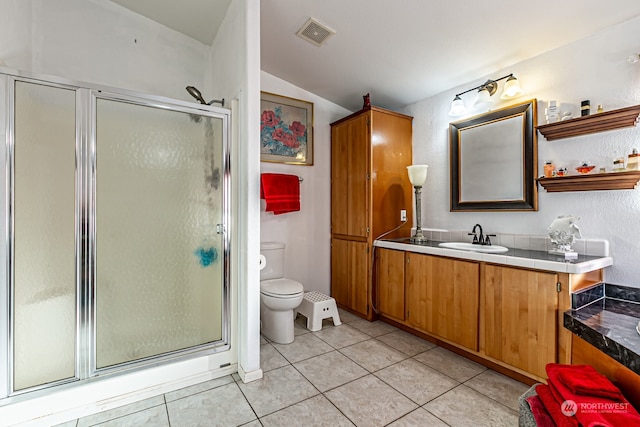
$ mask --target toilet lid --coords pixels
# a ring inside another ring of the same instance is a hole
[[[290,295],[302,293],[304,289],[302,284],[296,281],[284,278],[280,278],[276,279],[266,280],[261,282],[261,292],[268,295],[278,296],[279,295]]]

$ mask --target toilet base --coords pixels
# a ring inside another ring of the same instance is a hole
[[[261,319],[261,334],[270,341],[280,344],[291,344],[294,340],[294,310],[275,311],[268,308],[261,301],[260,321]]]

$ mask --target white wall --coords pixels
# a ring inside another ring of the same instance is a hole
[[[0,57],[8,67],[103,85],[132,90],[184,100],[194,100],[185,90],[186,85],[193,85],[202,89],[209,48],[205,45],[109,1],[101,0],[0,0],[0,39]]]
[[[265,211],[265,201],[261,201],[260,225],[260,241],[277,241],[285,243],[285,277],[299,281],[303,284],[305,291],[313,291],[330,294],[330,146],[330,123],[350,114],[350,111],[280,79],[263,71],[261,75],[261,90],[298,99],[313,102],[314,106],[314,166],[303,166],[264,162],[260,164],[260,172],[280,173],[297,175],[304,179],[300,185],[301,201],[301,211],[277,215]]]
[[[259,141],[259,130],[260,52],[260,4],[251,0],[233,0],[230,5],[223,23],[220,27],[210,53],[206,85],[213,98],[225,97],[228,107],[232,107],[232,100],[239,101],[233,112],[234,128],[231,151],[232,205],[232,282],[238,291],[239,347],[239,374],[245,382],[260,378],[262,374],[260,367],[260,315],[259,260],[259,148],[254,141]]]
[[[408,106],[402,111],[414,117],[414,162],[430,164],[429,175],[423,191],[422,227],[470,231],[475,223],[480,223],[487,232],[532,235],[547,235],[547,228],[555,217],[561,214],[574,214],[583,218],[579,223],[584,238],[601,238],[609,240],[614,265],[606,270],[606,282],[640,287],[640,243],[640,189],[611,191],[548,193],[539,188],[539,212],[473,213],[450,213],[449,198],[448,124],[480,112],[457,118],[448,117],[448,109],[455,94],[479,85],[489,78],[497,78],[512,72],[518,77],[525,94],[517,100],[496,104],[495,108],[534,98],[539,99],[538,124],[545,124],[544,109],[549,99],[560,102],[562,111],[571,110],[574,117],[579,116],[580,100],[591,100],[592,113],[599,103],[607,110],[640,104],[640,64],[626,63],[627,56],[640,51],[640,17],[595,34],[590,37],[495,72],[488,76],[479,76],[477,80]],[[557,167],[565,166],[571,170],[583,161],[610,168],[615,157],[628,155],[634,147],[640,148],[640,128],[636,127],[549,142],[539,135],[538,142],[538,176],[542,174],[542,166],[546,160],[553,160]],[[471,93],[464,96],[466,100],[473,98]]]

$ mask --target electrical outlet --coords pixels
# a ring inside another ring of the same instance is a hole
[[[400,211],[400,221],[402,222],[407,221],[407,211],[403,209],[403,210]]]

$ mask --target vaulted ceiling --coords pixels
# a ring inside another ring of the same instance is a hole
[[[503,0],[261,0],[261,66],[262,70],[351,110],[358,110],[362,105],[362,95],[370,92],[373,104],[388,108],[396,109],[489,74],[640,15],[640,0],[540,0],[521,3]],[[231,0],[112,0],[126,7],[207,44],[211,44]],[[298,37],[296,33],[309,18],[314,18],[336,32],[319,48]]]

